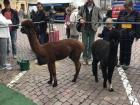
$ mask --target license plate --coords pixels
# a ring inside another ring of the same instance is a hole
[[[121,27],[124,28],[132,28],[132,24],[122,24]]]

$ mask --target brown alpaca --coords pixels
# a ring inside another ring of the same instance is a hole
[[[49,71],[50,75],[50,81],[49,79],[48,84],[52,84],[53,80],[54,80],[53,88],[57,86],[56,69],[55,65],[55,61],[64,59],[65,58],[69,56],[69,57],[74,63],[76,68],[76,72],[72,81],[72,82],[76,82],[77,77],[79,73],[81,66],[81,64],[79,60],[80,58],[80,56],[84,49],[84,45],[80,42],[76,40],[71,39],[67,39],[56,42],[50,43],[48,43],[41,45],[38,40],[37,37],[36,33],[34,29],[34,25],[32,21],[30,20],[26,20],[22,22],[21,27],[22,25],[21,32],[27,34],[30,44],[31,47],[34,52],[38,55],[44,58],[45,61],[48,66]]]

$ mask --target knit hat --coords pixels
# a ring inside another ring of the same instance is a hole
[[[10,1],[8,0],[4,0],[3,3],[6,4],[10,4]]]

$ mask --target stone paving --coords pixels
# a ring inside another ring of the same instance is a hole
[[[99,74],[99,78],[100,82],[99,83],[95,83],[94,81],[94,77],[92,76],[91,67],[92,66],[85,66],[82,65],[80,73],[78,79],[76,83],[72,83],[71,81],[75,72],[73,63],[68,59],[66,59],[56,63],[57,73],[58,83],[58,87],[54,88],[50,85],[46,84],[49,78],[49,74],[47,69],[47,65],[39,67],[36,65],[33,66],[37,66],[32,70],[31,70],[23,77],[17,82],[14,88],[32,99],[35,102],[39,105],[71,105],[99,105],[130,105],[121,81],[117,71],[115,71],[113,81],[115,92],[110,93],[108,90],[102,88],[102,77],[100,71]]]
[[[11,63],[12,67],[12,70],[0,70],[0,82],[3,83],[7,84],[8,83],[12,80],[12,78],[20,72],[19,67],[19,65],[17,65],[17,61],[19,61],[23,59],[27,59],[31,60],[35,59],[34,53],[32,51],[30,47],[29,43],[27,39],[27,36],[26,35],[22,35],[20,32],[20,30],[18,30],[17,33],[17,59],[13,59],[13,55],[12,55],[10,50],[10,54],[8,58],[8,63]],[[10,47],[11,49],[11,46]]]
[[[36,103],[39,105],[131,105],[127,97],[127,95],[123,86],[121,79],[117,70],[115,70],[113,78],[113,86],[115,91],[110,93],[107,89],[103,89],[102,84],[103,81],[101,72],[99,69],[99,83],[95,83],[94,77],[92,75],[91,69],[91,65],[82,65],[80,73],[76,83],[71,82],[72,79],[75,72],[75,68],[73,62],[67,58],[66,59],[59,61],[56,62],[56,67],[58,83],[58,86],[54,88],[46,82],[49,80],[49,74],[48,70],[47,65],[39,66],[34,63],[34,61],[31,61],[31,70],[30,70],[14,85],[13,89],[17,90],[34,101]],[[127,71],[125,71],[135,94],[138,100],[140,100],[140,77],[139,79],[140,73],[140,62],[139,64],[140,58],[140,49],[139,44],[140,46],[140,41],[134,43],[133,48],[133,52],[131,66]],[[20,39],[18,43],[20,53],[18,58],[20,59],[25,58],[29,58],[30,60],[34,59],[34,55],[31,50],[29,44],[25,35],[21,35],[19,39]],[[59,28],[61,33],[61,40],[64,36],[65,35],[62,36],[64,32],[62,26],[63,28],[62,24]]]

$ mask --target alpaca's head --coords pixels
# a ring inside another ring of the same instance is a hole
[[[120,34],[118,30],[114,29],[110,32],[109,37],[109,41],[112,42],[119,43],[120,39]]]
[[[34,31],[34,23],[30,20],[26,20],[22,22],[21,25],[22,26],[21,31],[22,33],[27,34],[27,35],[33,31]]]

